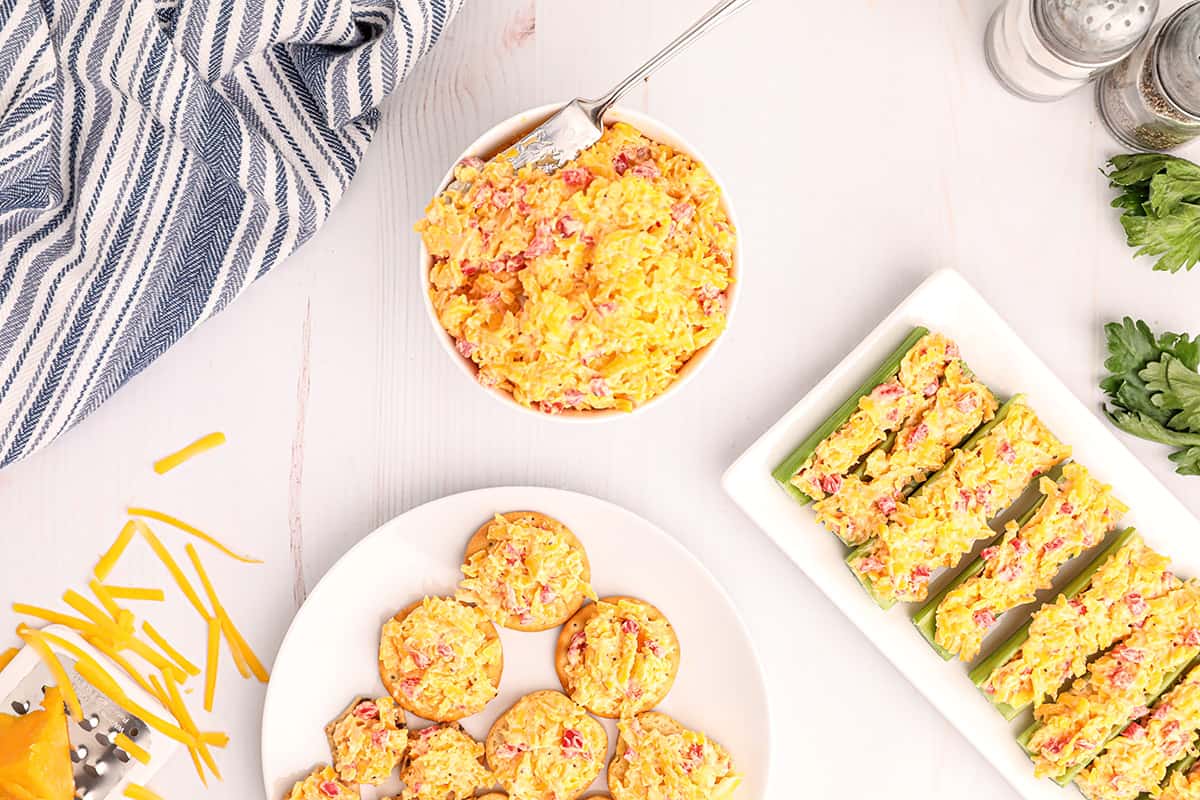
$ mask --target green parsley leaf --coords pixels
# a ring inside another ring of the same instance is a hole
[[[1152,400],[1155,406],[1173,414],[1167,425],[1175,430],[1200,432],[1200,373],[1188,368],[1182,361],[1168,354],[1159,361],[1149,364],[1140,374],[1148,390],[1153,393]]]
[[[1127,317],[1119,323],[1105,325],[1108,356],[1104,364],[1109,373],[1100,384],[1113,406],[1104,410],[1115,426],[1135,436],[1179,448],[1170,457],[1180,474],[1200,476],[1200,370],[1200,338],[1169,332],[1156,336],[1146,323]]]
[[[1200,205],[1180,204],[1166,216],[1145,215],[1139,216],[1123,215],[1121,220],[1129,246],[1137,248],[1135,256],[1160,256],[1153,266],[1154,271],[1177,272],[1182,269],[1190,270],[1200,259]]]
[[[1154,270],[1175,272],[1191,268],[1200,261],[1200,166],[1179,157],[1150,153],[1116,156],[1109,161],[1110,170],[1107,174],[1111,187],[1121,190],[1111,204],[1123,211],[1121,220],[1129,246],[1137,248],[1136,255],[1158,256]]]
[[[1164,444],[1183,447],[1200,447],[1200,433],[1182,432],[1170,429],[1153,419],[1141,414],[1118,409],[1108,409],[1106,414],[1116,427],[1137,437]]]
[[[1170,460],[1176,464],[1176,470],[1179,474],[1186,475],[1200,475],[1200,447],[1192,447],[1175,452],[1169,456]]]

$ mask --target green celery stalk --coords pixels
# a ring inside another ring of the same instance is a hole
[[[927,485],[931,484],[943,473],[952,466],[959,451],[970,450],[988,433],[1005,419],[1016,401],[1024,395],[1015,395],[1003,404],[998,410],[993,419],[983,425],[957,448],[945,465],[931,476],[913,492],[912,496],[918,496]],[[874,541],[871,540],[855,548],[845,557],[845,562],[867,592],[883,610],[888,610],[895,605],[896,600],[881,598],[874,590],[869,581],[854,569],[853,564]]]
[[[1032,619],[1003,642],[977,665],[969,674],[969,678],[976,686],[981,688],[1001,666],[1007,663],[1021,648],[1028,639]],[[1108,541],[1092,560],[1061,592],[1061,596],[1071,599],[1086,589],[1090,583],[1092,578],[1108,559],[1129,541],[1136,532],[1134,528],[1126,528],[1110,536]],[[984,693],[1006,720],[1011,721],[1029,705],[1013,707],[1006,703],[994,701],[991,696]]]
[[[966,568],[916,612],[913,618],[913,623],[928,642],[943,659],[949,661],[955,655],[936,643],[936,611],[940,605],[952,591],[970,578],[978,574],[984,569],[986,562],[982,557],[977,556]],[[1045,496],[1042,496],[1024,513],[1018,519],[1018,525],[1023,528],[1033,517],[1045,502]],[[1061,467],[1056,467],[1046,474],[1056,481],[1061,473]],[[1003,540],[1003,533],[987,544],[990,546]]]
[[[1165,787],[1170,781],[1175,774],[1185,774],[1194,767],[1197,761],[1200,760],[1200,755],[1192,754],[1172,764],[1160,786]],[[1152,796],[1148,793],[1144,793],[1139,796],[1138,800],[1148,800]],[[1200,742],[1199,737],[1196,742]]]
[[[814,500],[789,481],[815,451],[818,445],[840,428],[852,415],[858,406],[859,400],[897,373],[902,360],[921,338],[930,333],[925,327],[916,327],[901,344],[859,388],[856,393],[844,402],[819,428],[808,437],[773,471],[772,475],[782,488],[804,505]]]
[[[1129,720],[1125,719],[1111,729],[1101,745],[1088,757],[1083,762],[1062,774],[1052,777],[1055,783],[1064,787],[1068,784],[1102,752],[1107,744],[1127,727]],[[1200,662],[1200,658],[1196,658],[1164,676],[1163,680],[1147,697],[1145,705],[1149,706],[1168,690],[1191,668]],[[1032,757],[1034,753],[1029,749],[1029,742],[1042,723],[1035,720],[1016,739],[1026,753]]]

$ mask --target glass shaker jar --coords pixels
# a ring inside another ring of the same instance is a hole
[[[1159,0],[1005,0],[992,17],[985,38],[985,54],[990,68],[1001,84],[1021,98],[1038,101],[1056,100],[1076,90],[1125,57],[1145,38],[1157,13]]]
[[[1105,75],[1097,86],[1097,104],[1102,118],[1110,131],[1121,143],[1136,150],[1161,151],[1172,149],[1200,135],[1200,2],[1191,2],[1167,18],[1127,59]]]

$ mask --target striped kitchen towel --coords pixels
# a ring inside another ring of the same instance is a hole
[[[0,465],[8,464],[45,445],[83,418],[193,327],[221,309],[309,237],[323,223],[353,176],[379,119],[374,107],[405,78],[417,60],[434,44],[464,0],[0,0]]]

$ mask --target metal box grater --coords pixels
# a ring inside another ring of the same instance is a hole
[[[137,717],[130,715],[93,687],[74,671],[75,659],[55,649],[79,699],[84,718],[78,723],[68,716],[71,756],[78,800],[114,800],[121,797],[127,783],[145,783],[153,772],[169,758],[178,744],[165,736],[157,735]],[[51,673],[34,650],[26,646],[0,674],[0,696],[4,697],[2,712],[22,715],[40,709],[45,687],[55,683]],[[49,626],[45,630],[74,643],[98,661],[132,699],[152,713],[169,716],[158,701],[130,682],[116,666],[68,629],[60,626]],[[114,744],[117,733],[123,733],[151,755],[150,763],[144,766]]]

